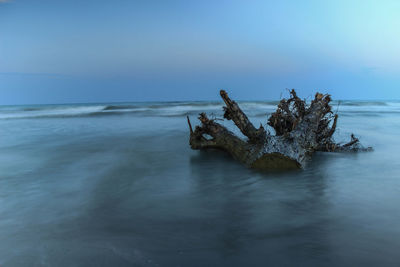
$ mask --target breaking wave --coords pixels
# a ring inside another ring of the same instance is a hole
[[[60,105],[42,105],[20,106],[4,106],[0,107],[0,119],[19,119],[42,118],[58,118],[81,117],[116,116],[125,115],[132,115],[148,117],[170,117],[195,116],[202,111],[217,117],[222,116],[223,112],[222,109],[223,103],[219,102],[159,102],[157,103],[127,103],[105,104],[82,104]],[[400,102],[392,101],[332,101],[333,111],[346,116],[378,116],[381,114],[400,113]],[[239,102],[240,106],[246,113],[250,117],[260,117],[267,116],[276,110],[277,105],[279,101],[254,102],[248,101],[244,102]]]

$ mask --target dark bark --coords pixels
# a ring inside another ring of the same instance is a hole
[[[274,129],[275,135],[270,134],[261,124],[257,130],[235,101],[231,100],[225,91],[221,89],[220,94],[226,105],[224,109],[224,118],[232,121],[248,139],[244,140],[238,137],[223,126],[207,117],[205,113],[201,113],[199,117],[202,126],[196,126],[194,132],[189,119],[187,118],[190,130],[190,145],[192,149],[220,149],[228,152],[236,159],[248,166],[260,169],[285,169],[302,168],[309,157],[316,151],[336,152],[357,151],[368,151],[372,148],[363,148],[356,137],[352,133],[350,142],[342,145],[333,141],[333,135],[336,129],[338,115],[332,113],[330,103],[330,95],[317,94],[308,106],[305,100],[299,98],[294,89],[290,93],[290,98],[281,100],[276,111],[268,118],[268,125]],[[205,134],[212,137],[207,139]]]

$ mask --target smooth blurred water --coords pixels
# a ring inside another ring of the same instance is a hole
[[[395,102],[348,102],[339,106],[339,129],[335,139],[347,141],[351,132],[360,137],[363,144],[374,147],[374,152],[353,154],[322,153],[315,155],[310,165],[303,171],[279,173],[262,173],[247,169],[222,152],[212,151],[206,152],[192,151],[188,144],[188,131],[185,115],[191,115],[193,125],[197,123],[194,115],[203,110],[221,117],[221,103],[143,103],[139,104],[8,107],[0,107],[0,266],[363,266],[400,266],[400,158],[398,150],[400,146],[400,104]],[[247,102],[242,104],[255,123],[264,122],[276,103]],[[232,128],[231,122],[222,122]]]

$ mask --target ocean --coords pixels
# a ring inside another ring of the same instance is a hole
[[[217,119],[222,117],[222,102],[119,103],[58,105],[0,106],[0,266],[364,266],[400,266],[400,228],[400,101],[341,101],[333,103],[333,109],[339,116],[335,141],[347,142],[353,132],[363,145],[374,147],[374,152],[352,153],[317,153],[304,170],[289,172],[259,172],[246,168],[221,151],[192,151],[188,145],[189,132],[185,115],[189,115],[193,124],[198,124],[197,114],[204,111]],[[275,109],[278,101],[265,102],[238,102],[256,126],[266,124],[267,118]],[[231,121],[218,121],[236,132]]]

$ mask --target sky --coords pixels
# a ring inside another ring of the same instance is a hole
[[[295,88],[301,97],[310,97],[317,92],[330,93],[334,99],[400,99],[400,1],[337,0],[331,1],[204,0],[200,1],[156,0],[87,0],[83,1],[63,0],[0,0],[0,105],[19,104],[157,101],[217,100],[219,89],[226,89],[235,100],[274,100],[286,95],[288,89]]]

